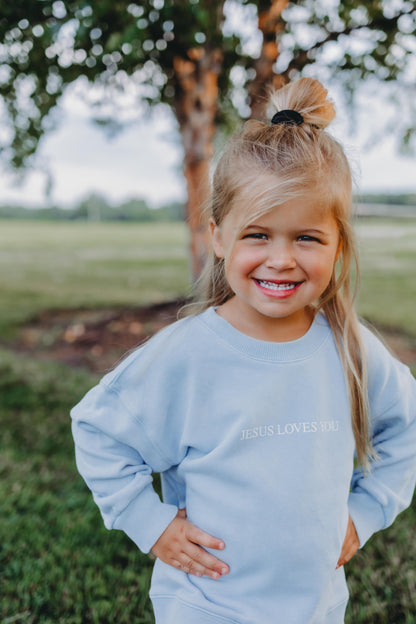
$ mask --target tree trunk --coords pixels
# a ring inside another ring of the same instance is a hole
[[[175,113],[179,123],[184,150],[184,174],[187,182],[188,196],[186,216],[190,231],[191,262],[193,279],[199,277],[206,260],[208,241],[207,221],[203,211],[209,196],[209,173],[210,163],[213,153],[213,138],[215,131],[215,120],[218,104],[218,77],[222,66],[223,54],[221,50],[200,47],[189,50],[187,59],[180,57],[174,58],[175,104]]]
[[[280,88],[284,83],[283,78],[275,73],[273,69],[279,54],[279,50],[277,40],[278,33],[284,30],[284,22],[281,16],[282,12],[288,6],[288,0],[271,0],[269,8],[259,12],[258,22],[258,26],[263,35],[263,42],[260,56],[255,64],[256,76],[250,86],[249,91],[249,97],[252,119],[264,120],[265,116],[265,109],[268,97],[268,93],[271,88]]]
[[[210,164],[213,153],[213,139],[215,132],[215,121],[218,105],[218,77],[222,69],[223,53],[219,48],[211,49],[207,45],[189,49],[187,58],[176,56],[173,63],[175,92],[174,110],[178,120],[184,149],[184,173],[187,183],[188,196],[186,216],[190,231],[190,242],[192,275],[194,280],[198,278],[205,263],[209,238],[206,218],[203,211],[209,196],[209,178]],[[271,86],[277,87],[282,85],[282,78],[274,74],[273,67],[279,53],[276,38],[277,34],[284,26],[281,15],[289,0],[271,0],[270,8],[259,13],[259,28],[263,34],[263,43],[260,57],[256,63],[256,77],[250,86],[250,102],[253,118],[262,118],[267,97],[267,89]]]

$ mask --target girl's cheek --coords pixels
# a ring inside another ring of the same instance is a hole
[[[249,248],[245,250],[237,254],[236,253],[232,259],[231,257],[229,264],[236,267],[243,267],[256,266],[264,261],[264,255],[257,250]]]

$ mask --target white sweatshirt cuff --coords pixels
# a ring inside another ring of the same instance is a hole
[[[178,511],[177,507],[173,505],[162,503],[159,497],[150,484],[128,506],[114,521],[113,528],[123,530],[135,543],[143,553],[148,553],[167,527],[175,517]]]
[[[362,548],[372,535],[379,530],[385,528],[385,520],[382,508],[378,502],[373,499],[365,492],[351,492],[349,496],[349,512],[357,532],[360,543],[360,548]]]

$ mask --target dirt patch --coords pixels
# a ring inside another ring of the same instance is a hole
[[[379,336],[389,348],[394,355],[404,363],[413,368],[416,368],[416,338],[399,328],[382,326],[374,324],[372,325]]]
[[[156,332],[176,319],[179,309],[184,305],[184,301],[172,301],[134,309],[74,310],[46,311],[20,329],[18,337],[13,346],[16,350],[29,353],[34,356],[62,362],[74,366],[83,366],[94,372],[103,374],[110,369],[129,351],[140,345]],[[416,339],[397,328],[375,326],[378,332],[397,357],[410,366],[416,366]]]
[[[18,337],[13,346],[16,350],[30,353],[34,356],[62,362],[74,366],[83,366],[94,372],[103,373],[110,369],[129,351],[137,347],[162,328],[176,320],[178,311],[184,305],[182,300],[169,302],[131,309],[115,309],[93,310],[84,309],[74,310],[45,311],[29,323],[21,327]]]

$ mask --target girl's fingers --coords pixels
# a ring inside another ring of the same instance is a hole
[[[223,575],[228,574],[229,568],[227,564],[206,551],[201,547],[196,545],[191,548],[186,553],[194,563],[195,565],[202,566],[204,570],[204,573],[214,578],[218,578]]]
[[[172,563],[174,566],[187,574],[192,574],[198,577],[202,577],[206,573],[204,567],[198,564],[188,557],[186,558],[184,557],[182,561],[180,560],[174,560]]]
[[[216,580],[221,577],[221,573],[206,567],[200,564],[193,559],[187,556],[183,556],[183,558],[179,561],[175,561],[175,567],[176,567],[187,574],[191,574],[198,577],[207,576]]]
[[[152,552],[160,559],[166,563],[180,569],[186,573],[198,576],[206,575],[216,580],[230,571],[228,565],[218,559],[204,548],[223,550],[225,546],[223,541],[208,534],[186,520],[186,509],[178,511],[177,517],[170,523],[153,547]]]
[[[358,536],[355,527],[350,516],[349,518],[346,536],[343,543],[340,556],[337,564],[336,569],[344,565],[354,556],[358,549],[360,544]]]
[[[222,550],[226,547],[223,541],[208,534],[191,523],[186,536],[189,541],[189,546],[193,542],[193,547],[188,549],[187,553],[195,564],[203,567],[203,574],[210,576],[212,578],[217,579],[223,575],[228,574],[229,570],[228,565],[205,550],[207,548],[218,550]]]
[[[183,552],[180,557],[179,556],[175,562],[176,566],[187,574],[192,574],[200,577],[205,575],[216,580],[229,572],[229,567],[224,563],[214,557],[199,547],[195,546],[194,548],[189,548],[188,552]]]
[[[194,525],[190,524],[188,533],[187,534],[187,538],[192,542],[199,545],[204,547],[218,550],[222,550],[226,547],[222,540],[218,539],[203,531]]]

